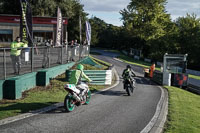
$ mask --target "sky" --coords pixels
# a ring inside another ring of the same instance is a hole
[[[80,0],[84,7],[85,12],[89,13],[89,18],[93,16],[95,16],[105,21],[106,23],[111,24],[118,26],[120,26],[122,25],[122,21],[120,20],[121,16],[119,13],[119,11],[125,8],[129,4],[130,0]],[[172,21],[179,17],[185,16],[187,12],[191,14],[194,13],[199,17],[200,17],[200,0],[167,0],[167,2],[166,9],[167,13],[171,14]]]

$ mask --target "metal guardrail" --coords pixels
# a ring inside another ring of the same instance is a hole
[[[21,66],[20,73],[18,74],[23,74],[32,72],[40,70],[44,68],[48,68],[74,61],[78,61],[83,58],[89,55],[89,52],[90,46],[86,45],[73,46],[67,45],[66,46],[54,47],[40,46],[42,47],[34,47],[22,48],[20,56],[21,58]],[[15,75],[10,53],[11,52],[11,48],[0,48],[0,80],[6,79],[13,76],[17,76]]]
[[[154,71],[152,80],[158,84],[161,85],[163,84],[163,74],[162,73],[158,71]]]
[[[200,94],[200,87],[199,86],[191,85],[193,84],[188,84],[187,89],[188,90],[195,93]]]
[[[100,85],[111,85],[112,79],[112,70],[84,70],[84,73],[92,80],[91,84]],[[70,70],[66,71],[66,77],[68,81],[69,81],[69,80],[71,73],[73,70]],[[84,81],[85,81],[85,79],[81,79]]]

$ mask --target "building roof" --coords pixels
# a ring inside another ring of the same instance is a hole
[[[33,18],[32,21],[33,19],[33,24],[57,24],[57,17],[31,17]],[[0,14],[0,23],[20,23],[20,16],[18,15],[8,15]],[[68,24],[68,22],[67,18],[64,18],[63,16],[63,24]]]

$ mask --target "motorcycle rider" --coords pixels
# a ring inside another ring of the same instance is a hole
[[[131,82],[130,81],[132,89],[133,90],[134,89],[133,84],[134,78],[132,78],[136,76],[130,65],[127,65],[126,70],[125,68],[122,74],[122,76],[124,80],[124,88],[125,90],[125,85],[129,83],[127,83],[129,79]]]
[[[77,88],[81,90],[82,89],[83,89],[81,95],[82,93],[82,97],[84,94],[87,90],[87,88],[82,87],[81,84],[81,78],[84,78],[89,82],[93,81],[83,72],[84,68],[85,67],[81,64],[78,64],[77,67],[78,68],[74,71],[72,71],[71,76],[69,80],[69,84],[75,84]]]

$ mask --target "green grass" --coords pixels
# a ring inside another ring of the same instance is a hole
[[[150,68],[151,64],[152,63],[149,63],[142,61],[135,60],[132,58],[128,56],[124,55],[121,54],[118,58],[119,59],[127,63],[135,65],[146,68]],[[158,67],[156,67],[156,70],[160,71],[160,68]]]
[[[195,79],[200,80],[200,76],[193,75],[189,75],[189,77]]]
[[[65,74],[61,74],[63,75],[58,76],[53,80],[51,80],[51,82],[49,86],[43,87],[36,87],[27,91],[23,93],[23,98],[16,100],[0,100],[0,119],[3,119],[9,117],[18,115],[24,113],[28,112],[45,107],[46,107],[55,103],[62,102],[63,102],[64,99],[67,93],[64,89],[64,85],[67,83],[68,83],[65,78]],[[94,93],[94,91],[98,91],[102,89],[108,87],[104,85],[89,85],[89,87]],[[85,65],[84,63],[85,68],[91,70],[97,69],[94,67],[89,65]],[[105,69],[109,66],[103,66],[103,64],[101,69]]]
[[[102,64],[107,66],[111,66],[111,64],[107,62],[100,60],[92,56],[89,57],[92,58],[95,62],[96,63],[102,65]]]
[[[67,93],[64,89],[64,85],[67,83],[65,79],[65,74],[59,75],[56,79],[52,80],[50,85],[46,87],[37,87],[23,93],[23,98],[18,100],[1,100],[0,103],[0,119],[2,119],[13,116],[28,112],[45,107],[46,107],[55,103],[62,102],[63,102],[64,99]],[[97,91],[102,89],[106,87],[107,86],[101,85],[103,86],[89,85],[90,89],[93,91]]]
[[[148,68],[152,65],[149,63],[147,63],[143,61],[134,60],[134,59],[125,55],[122,55],[122,54],[117,58],[127,63],[139,66],[146,68]],[[200,76],[190,75],[189,76],[189,77],[195,79],[200,80]],[[156,67],[156,70],[161,71],[160,67]]]
[[[165,129],[165,133],[200,133],[200,96],[178,88],[174,87],[165,87],[168,88],[169,94],[169,110],[167,123]]]

